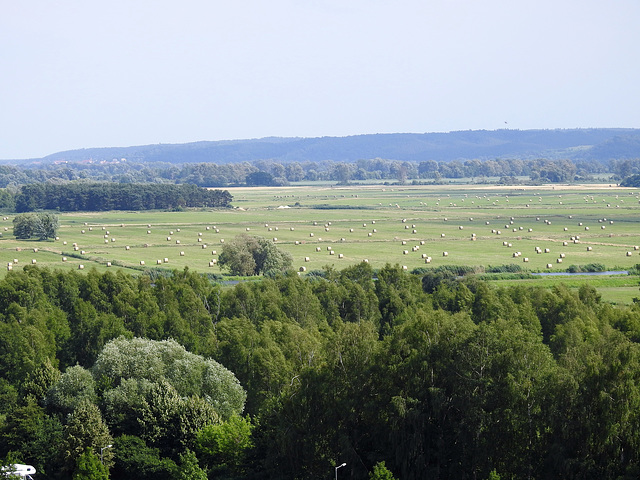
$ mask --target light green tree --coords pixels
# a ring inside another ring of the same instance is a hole
[[[396,480],[391,471],[385,466],[385,462],[384,461],[376,463],[373,468],[372,472],[369,473],[369,480]]]
[[[73,474],[72,480],[107,480],[109,477],[109,473],[107,468],[100,460],[99,456],[95,454],[88,448],[77,458],[76,468]]]
[[[244,418],[238,415],[234,415],[227,421],[218,425],[209,425],[204,427],[197,433],[196,442],[199,455],[212,466],[216,465],[225,466],[233,470],[237,469],[242,465],[246,451],[254,445],[251,436],[254,426],[248,416]]]

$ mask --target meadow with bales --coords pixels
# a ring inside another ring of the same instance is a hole
[[[125,211],[60,213],[57,239],[49,241],[17,240],[12,234],[12,215],[4,216],[0,225],[0,253],[8,271],[29,264],[65,269],[123,269],[134,273],[150,269],[170,271],[185,268],[221,279],[232,278],[218,265],[218,257],[227,242],[242,233],[267,238],[293,256],[293,267],[303,275],[328,266],[338,269],[364,261],[376,269],[388,264],[398,264],[409,271],[451,266],[472,267],[477,273],[498,272],[524,273],[577,271],[581,270],[632,271],[640,262],[640,213],[639,190],[607,184],[502,187],[478,185],[405,185],[332,186],[326,185],[228,189],[233,197],[231,209],[187,209],[183,211]],[[589,278],[590,283],[603,289],[605,297],[615,302],[629,303],[637,294],[637,276],[607,275]],[[581,284],[587,277],[505,278],[487,275],[487,279],[500,283],[516,281],[555,284],[560,281]]]

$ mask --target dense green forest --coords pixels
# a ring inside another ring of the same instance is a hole
[[[14,197],[16,212],[28,212],[36,210],[80,211],[137,210],[160,209],[173,209],[185,207],[229,207],[232,197],[228,191],[210,190],[187,184],[178,185],[164,184],[132,184],[67,182],[59,184],[49,182],[24,185]]]
[[[640,304],[617,307],[601,302],[599,293],[587,284],[574,292],[562,286],[549,290],[533,287],[493,288],[473,277],[419,276],[390,265],[375,272],[364,262],[339,271],[329,268],[301,277],[293,272],[231,286],[215,284],[187,270],[161,275],[150,271],[136,278],[120,272],[60,272],[29,265],[0,279],[0,456],[5,462],[35,465],[39,478],[190,479],[222,478],[287,479],[330,478],[336,466],[346,463],[339,476],[357,479],[375,478],[426,479],[524,479],[639,478],[640,466]]]

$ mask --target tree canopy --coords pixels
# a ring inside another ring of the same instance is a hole
[[[277,248],[276,244],[272,241],[261,237],[242,234],[237,236],[230,242],[224,245],[218,261],[220,266],[224,268],[228,268],[233,275],[250,276],[262,274],[272,274],[285,271],[291,267],[293,261],[291,255],[287,252]]]

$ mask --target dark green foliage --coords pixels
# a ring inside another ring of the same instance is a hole
[[[639,188],[640,186],[640,174],[636,174],[626,178],[619,184],[624,187],[628,187]]]
[[[161,457],[158,449],[154,448],[148,447],[143,440],[138,437],[130,435],[123,435],[115,439],[114,444],[115,456],[114,454],[115,463],[111,473],[111,478],[115,480],[126,480],[132,478],[143,480],[173,480],[173,473],[177,467],[174,461],[168,458]]]
[[[229,207],[232,197],[228,191],[210,190],[187,184],[178,185],[168,184],[136,184],[66,182],[68,183],[43,183],[24,185],[16,196],[15,203],[17,212],[29,212],[40,209],[48,210],[71,211],[141,210],[158,209],[174,209],[180,207]]]
[[[584,272],[601,272],[606,271],[606,265],[599,263],[590,263],[592,264],[580,265],[571,265],[567,268],[567,272],[573,273]]]
[[[245,181],[248,186],[274,186],[275,184],[273,175],[271,173],[263,171],[259,171],[251,173],[247,176]]]

